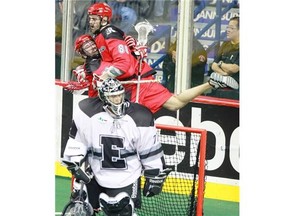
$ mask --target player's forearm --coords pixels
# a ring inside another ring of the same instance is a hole
[[[240,68],[239,65],[235,64],[223,63],[221,65],[222,70],[226,73],[228,74],[226,75],[231,75],[235,73],[239,72]]]
[[[224,68],[223,70],[222,66],[224,63],[221,64],[221,68],[220,65],[219,67],[217,63],[213,62],[211,67],[213,71],[218,73],[222,75],[228,75],[228,73],[224,71]]]

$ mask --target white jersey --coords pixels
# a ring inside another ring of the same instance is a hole
[[[74,111],[73,122],[69,134],[69,138],[65,150],[64,155],[83,155],[88,154],[88,161],[95,175],[96,180],[101,186],[109,188],[119,188],[127,186],[133,183],[140,177],[142,169],[152,169],[156,168],[163,169],[163,152],[162,147],[157,138],[157,131],[154,122],[154,117],[150,110],[144,106],[136,103],[125,102],[126,110],[124,117],[117,119],[112,118],[108,113],[103,110],[103,102],[98,98],[87,98],[79,102],[77,110]]]

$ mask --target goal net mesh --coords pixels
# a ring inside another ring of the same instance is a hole
[[[136,209],[137,215],[142,216],[190,216],[203,216],[203,207],[205,183],[205,164],[206,148],[207,132],[204,130],[186,127],[163,125],[157,124],[158,138],[163,147],[166,165],[173,170],[166,179],[162,192],[158,195],[153,197],[146,197],[142,196],[142,200],[141,209]],[[144,179],[142,178],[142,186],[144,185]]]

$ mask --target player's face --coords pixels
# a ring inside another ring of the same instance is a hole
[[[99,53],[98,52],[96,45],[94,41],[88,41],[84,43],[82,47],[82,48],[86,55],[91,57]]]
[[[118,95],[114,95],[108,96],[108,100],[112,102],[113,104],[117,105],[122,103],[124,98],[124,94],[120,94]]]
[[[91,33],[95,33],[96,31],[100,29],[101,25],[100,26],[101,20],[101,18],[99,16],[95,15],[89,15],[89,25]]]
[[[226,29],[227,29],[227,38],[231,40],[239,39],[239,30],[237,26],[237,24],[238,24],[236,20],[231,20],[228,25]]]

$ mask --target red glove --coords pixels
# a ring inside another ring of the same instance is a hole
[[[98,75],[94,74],[93,75],[92,83],[93,89],[97,90],[96,89],[100,88],[103,82],[103,81]]]
[[[86,77],[86,73],[83,67],[84,66],[79,66],[74,70],[72,71],[75,76],[76,77],[78,82],[80,83],[84,83],[87,82]]]
[[[135,55],[137,57],[143,59],[147,57],[147,46],[137,45],[137,43],[138,43],[136,39],[131,36],[127,35],[124,39],[127,45],[130,49]]]
[[[147,56],[147,46],[142,46],[138,45],[140,46],[136,46],[133,51],[136,56],[141,58],[142,59],[146,58]]]
[[[126,35],[128,36],[125,36],[124,40],[129,48],[132,50],[137,46],[137,40],[131,36],[130,35]]]

